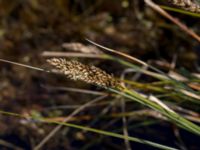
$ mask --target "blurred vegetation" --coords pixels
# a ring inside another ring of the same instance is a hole
[[[188,83],[183,83],[190,86],[195,94],[199,95],[199,79],[192,76],[192,72],[197,74],[200,70],[200,44],[195,40],[182,31],[175,25],[139,0],[97,0],[95,1],[89,0],[0,0],[0,58],[42,68],[48,68],[43,52],[69,52],[63,45],[67,43],[79,42],[87,46],[91,44],[85,40],[86,38],[102,45],[130,55],[139,59],[159,69],[168,74],[176,72],[179,79],[182,77],[188,78]],[[79,106],[94,99],[96,95],[75,92],[66,90],[67,87],[84,89],[105,93],[103,89],[80,82],[70,81],[61,75],[49,74],[5,63],[0,63],[0,110],[11,112],[24,115],[30,115],[36,118],[44,118],[52,120],[62,120]],[[194,150],[200,147],[199,136],[183,130],[179,128],[174,124],[170,123],[154,112],[142,105],[135,103],[126,102],[126,112],[121,112],[121,105],[119,96],[113,95],[110,92],[108,97],[96,105],[90,107],[80,113],[71,120],[72,123],[93,127],[112,132],[122,133],[123,127],[122,116],[127,116],[129,136],[137,137],[173,147],[183,148]],[[85,63],[94,65],[99,67],[110,73],[113,73],[117,77],[124,76],[129,87],[142,93],[154,94],[166,102],[174,110],[191,121],[199,124],[200,115],[199,102],[197,99],[188,97],[165,87],[166,86],[178,88],[181,87],[174,82],[171,83],[154,78],[156,75],[142,74],[138,73],[136,69],[129,72],[127,68],[132,68],[115,55],[107,56],[103,59],[95,58],[71,58],[77,59]],[[46,124],[39,122],[29,121],[6,115],[0,115],[0,149],[33,149],[55,126]],[[66,127],[62,129],[41,148],[44,149],[124,149],[125,145],[123,140],[113,138]],[[165,1],[161,1],[155,0],[158,4],[163,6],[173,16],[177,18],[198,34],[200,34],[200,24],[199,17],[173,7]],[[142,144],[131,142],[131,147],[138,149],[155,149]],[[112,61],[115,57],[119,60]]]

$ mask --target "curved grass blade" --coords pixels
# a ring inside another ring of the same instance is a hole
[[[103,135],[117,138],[122,139],[126,139],[130,141],[139,143],[144,144],[161,149],[166,150],[178,150],[178,149],[167,146],[153,142],[146,140],[134,137],[126,136],[120,134],[107,131],[97,129],[83,126],[70,123],[65,123],[61,122],[53,121],[46,120],[41,118],[42,119],[37,118],[29,117],[28,118],[22,115],[16,113],[10,112],[8,112],[0,110],[0,113],[6,115],[8,115],[16,117],[28,119],[32,119],[34,121],[40,122],[44,123],[53,124],[61,125],[73,128],[87,131]]]

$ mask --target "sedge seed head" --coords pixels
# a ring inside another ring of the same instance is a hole
[[[66,59],[58,58],[51,58],[53,59],[48,59],[47,62],[57,68],[57,70],[61,73],[65,75],[69,78],[73,80],[80,80],[90,84],[92,84],[107,88],[116,88],[121,89],[122,87],[122,86],[119,81],[118,81],[111,75],[110,75],[104,71],[94,66],[85,65],[75,60],[73,60],[67,61]]]

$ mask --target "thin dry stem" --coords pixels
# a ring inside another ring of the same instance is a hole
[[[80,57],[87,58],[91,58],[106,59],[104,58],[105,54],[98,54],[88,53],[84,53],[80,52],[82,53],[74,52],[66,52],[50,51],[46,51],[42,52],[41,56],[46,57],[68,57],[66,58],[71,57]]]
[[[147,5],[148,5],[153,9],[168,19],[174,23],[178,26],[185,32],[195,39],[199,42],[200,42],[200,36],[193,31],[194,30],[189,29],[186,25],[182,23],[177,19],[172,16],[164,10],[158,5],[156,4],[151,0],[144,0]]]
[[[69,121],[72,117],[84,110],[86,108],[90,106],[90,105],[95,103],[107,97],[107,95],[103,96],[101,96],[94,99],[95,100],[90,101],[83,105],[82,105],[75,110],[68,116],[65,118],[64,119],[62,122],[64,123]],[[48,140],[52,138],[61,128],[63,125],[64,124],[61,124],[59,125],[52,130],[38,145],[34,148],[34,150],[38,150],[41,149],[42,146],[48,142]]]

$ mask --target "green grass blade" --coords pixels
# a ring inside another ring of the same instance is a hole
[[[49,123],[62,124],[62,125],[74,128],[83,130],[99,134],[113,137],[123,139],[128,139],[130,141],[137,142],[143,144],[149,145],[160,149],[167,150],[176,150],[178,149],[174,148],[163,145],[156,143],[150,141],[137,138],[133,137],[126,136],[119,134],[111,132],[106,131],[93,128],[81,126],[82,125],[77,125],[69,123],[52,122],[46,122]]]
[[[118,94],[130,99],[134,101],[138,102],[155,110],[159,112],[170,120],[175,124],[180,127],[186,130],[195,134],[200,135],[200,127],[197,125],[189,121],[176,113],[172,111],[170,111],[166,109],[154,102],[146,98],[142,97],[139,93],[125,89],[123,92],[115,90],[116,89],[108,89],[111,91]]]
[[[196,17],[200,18],[200,14],[196,13],[194,13],[184,10],[176,8],[166,6],[162,5],[160,5],[160,7],[166,10],[175,12],[180,13],[186,15],[193,16],[191,17]]]
[[[139,143],[147,145],[161,149],[166,150],[178,150],[178,149],[167,146],[153,142],[146,140],[134,137],[126,136],[120,134],[107,131],[97,129],[83,126],[70,123],[59,122],[55,121],[51,121],[40,118],[26,117],[22,115],[16,113],[8,112],[0,110],[0,113],[6,115],[17,117],[21,118],[30,119],[44,123],[50,124],[54,124],[61,125],[73,128],[87,131],[103,135],[117,138],[122,139],[126,139],[130,141]]]

